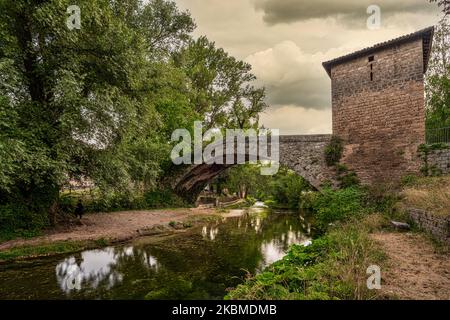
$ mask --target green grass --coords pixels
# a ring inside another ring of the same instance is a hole
[[[170,221],[169,224],[170,227],[175,227],[177,224],[177,222],[175,221]]]
[[[5,261],[9,261],[16,260],[22,258],[28,258],[37,257],[56,254],[72,252],[80,250],[86,247],[86,243],[68,242],[62,242],[60,243],[48,244],[44,245],[34,246],[29,246],[17,247],[4,251],[0,251],[0,260]]]
[[[98,239],[94,241],[96,245],[96,246],[100,247],[104,247],[109,245],[109,241],[108,240],[104,238],[99,238],[101,239]]]
[[[109,241],[105,239],[99,239],[94,241],[68,241],[44,244],[16,247],[8,250],[0,251],[0,261],[7,262],[23,259],[27,259],[60,254],[75,252],[83,250],[104,247],[109,245]]]

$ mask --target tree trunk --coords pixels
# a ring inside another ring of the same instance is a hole
[[[59,201],[54,201],[52,205],[50,206],[49,211],[49,221],[52,227],[55,227],[57,224],[57,216],[59,207],[58,202]]]

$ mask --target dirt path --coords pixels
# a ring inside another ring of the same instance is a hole
[[[5,250],[14,247],[25,245],[38,245],[36,244],[58,241],[79,241],[104,239],[125,240],[139,235],[139,230],[144,230],[162,224],[167,224],[172,221],[181,222],[193,216],[210,215],[215,214],[214,209],[171,209],[169,210],[135,211],[90,214],[83,217],[82,224],[75,226],[65,230],[57,230],[49,232],[45,235],[31,239],[19,239],[6,242],[0,244],[0,250]]]
[[[375,240],[381,244],[389,259],[389,270],[385,271],[382,276],[384,281],[382,285],[382,295],[399,299],[430,300],[450,300],[450,255],[437,253],[430,241],[420,234],[402,233],[378,233],[372,235]]]

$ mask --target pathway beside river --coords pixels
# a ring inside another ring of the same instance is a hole
[[[380,233],[371,236],[382,246],[389,259],[389,269],[381,273],[384,280],[382,287],[381,294],[391,298],[405,300],[450,300],[450,259],[448,253],[438,252],[434,246],[428,238],[422,234],[406,233]]]

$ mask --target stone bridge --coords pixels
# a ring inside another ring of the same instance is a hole
[[[298,136],[280,136],[279,144],[280,160],[280,164],[289,168],[304,178],[314,187],[319,189],[322,184],[327,181],[333,181],[334,175],[331,169],[326,165],[324,156],[325,148],[331,139],[331,135],[300,135]],[[197,196],[204,188],[209,181],[233,165],[223,164],[201,164],[187,166],[170,184],[177,194],[190,201],[195,200]],[[248,161],[248,145],[247,143],[245,156]],[[235,159],[239,155],[235,147]],[[270,142],[267,147],[270,151]]]
[[[425,142],[424,74],[427,70],[433,40],[434,28],[431,27],[322,63],[331,80],[332,94],[332,116],[333,134],[342,139],[344,146],[343,156],[340,162],[356,173],[363,184],[390,183],[398,182],[407,174],[420,174],[422,162],[417,151],[419,146]],[[330,139],[331,135],[314,135],[310,136],[280,136],[280,163],[290,168],[302,176],[318,189],[325,180],[333,181],[334,175],[325,163],[324,149]],[[179,177],[172,182],[172,186],[178,194],[195,196],[209,180],[229,167],[224,165],[198,165],[187,168]]]

